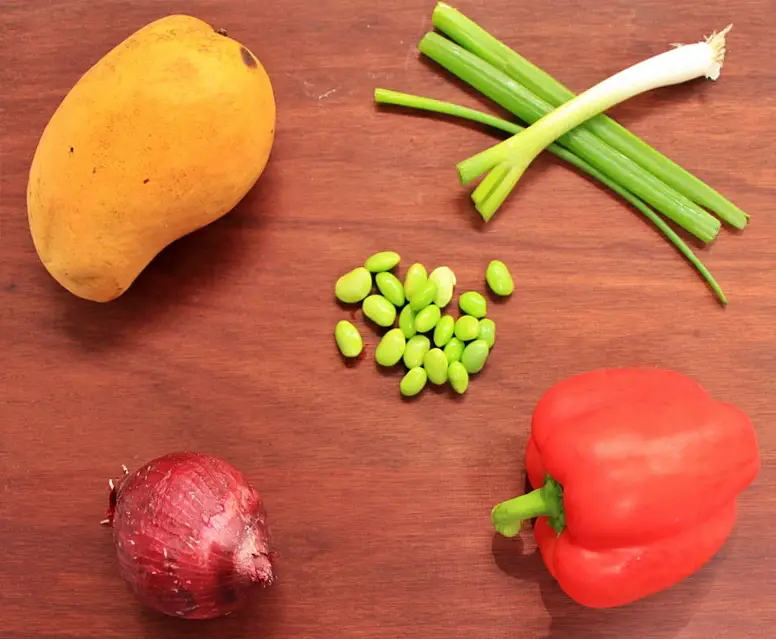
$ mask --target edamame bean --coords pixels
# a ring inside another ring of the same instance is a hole
[[[375,281],[378,289],[386,299],[399,308],[404,305],[405,299],[403,286],[401,282],[396,276],[389,272],[379,272],[375,277]]]
[[[494,321],[488,318],[485,318],[480,321],[478,339],[482,339],[487,343],[489,348],[494,347],[496,332],[496,326]]]
[[[473,316],[467,315],[463,315],[456,320],[455,325],[455,336],[463,342],[466,342],[477,338],[479,331],[479,320]]]
[[[389,367],[394,365],[401,360],[405,350],[406,342],[403,332],[398,328],[394,328],[385,333],[375,350],[375,360],[379,365]]]
[[[486,280],[491,290],[496,294],[500,296],[510,296],[514,290],[514,283],[510,272],[505,264],[501,261],[497,260],[493,260],[488,265],[486,272]]]
[[[373,294],[367,297],[362,304],[362,310],[365,316],[381,327],[387,327],[392,325],[396,318],[396,307],[392,304],[384,297],[380,295]]]
[[[409,339],[415,335],[417,331],[415,324],[415,319],[416,315],[409,305],[406,305],[402,310],[399,315],[398,323],[406,339]]]
[[[461,340],[454,336],[445,346],[443,351],[448,361],[448,362],[459,361],[466,345]]]
[[[428,380],[437,385],[442,385],[448,380],[448,362],[442,350],[437,347],[428,351],[424,357],[423,363],[423,367],[426,371]]]
[[[489,348],[487,342],[481,339],[477,339],[466,346],[461,357],[461,362],[469,374],[473,374],[479,372],[484,366],[487,360],[489,352]]]
[[[423,361],[425,354],[429,351],[431,346],[430,341],[425,335],[416,335],[409,339],[404,350],[403,361],[406,367],[410,369],[422,366]]]
[[[427,283],[428,279],[427,271],[423,265],[418,263],[415,263],[410,266],[405,276],[404,285],[405,298],[409,300],[415,292]]]
[[[454,273],[448,266],[442,266],[433,270],[429,276],[429,280],[435,283],[437,287],[437,292],[433,302],[442,309],[451,301],[455,285],[457,281]]]
[[[429,305],[418,312],[415,318],[415,326],[417,331],[421,333],[427,332],[434,328],[440,320],[441,312],[437,306],[433,305]]]
[[[469,377],[467,370],[461,362],[457,361],[450,362],[448,369],[448,380],[455,391],[459,394],[465,393],[468,387]]]
[[[358,267],[339,277],[335,284],[335,294],[336,298],[345,303],[356,303],[361,301],[369,294],[372,288],[372,276],[366,268],[362,267]]]
[[[431,304],[434,300],[437,291],[436,284],[428,280],[424,285],[417,289],[409,299],[410,306],[417,312]]]
[[[453,336],[455,327],[455,319],[450,315],[444,315],[437,323],[433,334],[434,344],[438,347],[443,347],[450,341]]]
[[[379,252],[369,257],[363,266],[369,271],[375,273],[388,271],[396,266],[400,260],[400,256],[398,253],[391,251],[386,251],[382,252]]]
[[[414,396],[421,392],[425,386],[427,379],[427,372],[421,367],[414,367],[405,374],[400,383],[400,391],[403,396]]]
[[[350,358],[356,357],[361,353],[363,346],[363,340],[357,328],[350,322],[346,320],[340,320],[335,327],[335,339],[338,347],[343,356]]]
[[[477,318],[483,318],[487,313],[487,301],[481,294],[475,291],[469,291],[462,294],[459,299],[459,305],[462,312]]]

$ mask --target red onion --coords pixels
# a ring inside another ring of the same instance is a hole
[[[124,467],[124,476],[111,485],[110,504],[105,523],[112,525],[120,573],[140,600],[152,608],[167,615],[191,619],[202,619],[223,616],[240,608],[257,587],[270,585],[274,578],[265,511],[259,494],[239,471],[223,460],[205,454],[178,452],[151,461],[132,473]]]

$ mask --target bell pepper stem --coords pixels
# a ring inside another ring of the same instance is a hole
[[[523,521],[537,517],[547,516],[550,524],[559,534],[565,526],[562,498],[562,486],[548,475],[543,486],[531,492],[497,504],[492,510],[491,515],[492,524],[498,533],[506,537],[513,537],[518,534]]]

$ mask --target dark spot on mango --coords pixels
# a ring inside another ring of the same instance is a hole
[[[218,34],[223,36],[227,36],[227,30],[223,28],[217,28],[213,30]]]
[[[246,48],[241,46],[240,51],[243,62],[250,68],[257,68],[257,61],[253,56]]]
[[[69,152],[72,153],[74,152],[74,147],[72,146],[69,147]]]
[[[148,178],[147,178],[143,180],[143,184],[145,184],[149,183],[150,179]]]

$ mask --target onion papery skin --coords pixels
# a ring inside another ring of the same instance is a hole
[[[271,585],[275,579],[266,512],[260,495],[241,472],[224,460],[208,455],[191,452],[176,452],[157,458],[118,479],[112,488],[106,522],[112,526],[120,574],[137,597],[149,607],[167,615],[189,619],[207,619],[227,615],[241,608],[259,587]]]

